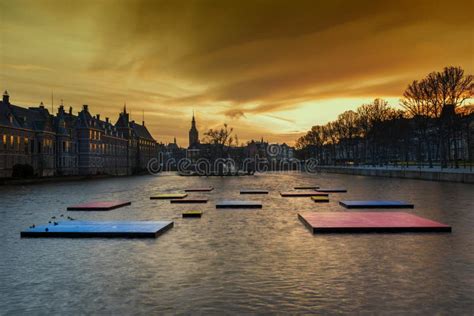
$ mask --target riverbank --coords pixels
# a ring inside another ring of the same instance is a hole
[[[437,168],[395,167],[385,167],[353,166],[349,167],[343,166],[319,166],[323,172],[346,174],[356,175],[371,176],[413,179],[435,181],[467,183],[474,184],[474,172],[467,169],[443,169]]]
[[[48,183],[80,181],[94,180],[110,178],[119,178],[146,175],[146,173],[138,173],[140,174],[128,175],[100,175],[78,176],[62,176],[48,177],[26,178],[27,179],[10,178],[0,179],[0,186],[11,185],[28,185]]]

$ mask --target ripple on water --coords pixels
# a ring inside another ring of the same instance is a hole
[[[273,174],[252,177],[218,178],[180,177],[173,175],[135,177],[0,188],[0,281],[1,285],[0,308],[4,313],[21,314],[32,313],[43,314],[138,314],[172,312],[180,313],[199,312],[203,314],[242,313],[354,313],[441,313],[464,314],[473,308],[473,244],[474,204],[471,185],[328,174],[314,175],[294,173]],[[337,205],[340,197],[351,199],[398,199],[412,201],[416,207],[411,212],[453,225],[453,234],[312,235],[298,220],[297,213],[303,211],[348,211]],[[52,215],[59,216],[68,205],[90,200],[119,198],[133,201],[131,206],[107,212],[75,212],[73,217],[92,220],[175,220],[175,227],[155,240],[57,239],[19,239],[19,232],[33,223],[45,223]],[[281,198],[278,192],[309,184],[318,184],[323,187],[347,187],[348,193],[330,195],[330,203],[317,204],[305,198]],[[206,185],[215,187],[213,192],[192,194],[210,198],[205,205],[177,205],[164,201],[149,200],[150,195],[160,192],[171,192]],[[247,196],[243,198],[263,201],[262,210],[215,210],[215,201],[225,199],[241,199],[240,189],[266,189],[271,192],[264,196]],[[202,219],[182,219],[181,212],[186,209],[198,209],[204,211]]]

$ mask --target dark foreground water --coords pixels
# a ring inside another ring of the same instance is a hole
[[[456,315],[472,313],[474,292],[474,185],[329,174],[313,175],[294,173],[279,174],[274,173],[251,177],[215,178],[181,177],[174,175],[149,176],[9,187],[0,187],[0,314],[106,314],[197,313],[201,314],[282,313],[444,314]],[[416,208],[409,212],[453,225],[453,233],[415,234],[312,235],[296,217],[299,211],[347,211],[336,203],[341,198],[366,199],[401,199],[413,202]],[[62,214],[68,205],[96,199],[129,199],[133,201],[131,206],[105,212],[67,212],[75,218],[93,220],[173,220],[176,226],[157,239],[20,239],[20,231],[32,224],[46,223],[51,216]],[[318,184],[324,187],[347,187],[349,193],[332,195],[330,204],[315,204],[307,198],[281,198],[277,192],[305,184]],[[210,203],[202,205],[178,205],[163,201],[149,200],[149,196],[161,192],[174,192],[187,187],[208,185],[215,186],[214,192],[192,195],[209,197]],[[226,198],[243,198],[264,201],[262,210],[215,210],[215,201]],[[268,196],[238,196],[241,188],[263,188],[271,191]],[[181,210],[200,209],[205,212],[201,219],[181,219]]]

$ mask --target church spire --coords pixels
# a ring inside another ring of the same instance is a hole
[[[123,113],[126,114],[127,113],[126,108],[126,102],[124,102]]]
[[[190,131],[189,132],[189,147],[192,147],[199,144],[199,133],[196,127],[196,123],[194,113],[194,109],[193,111],[192,122]]]

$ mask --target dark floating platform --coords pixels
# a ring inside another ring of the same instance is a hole
[[[320,188],[315,190],[318,192],[333,193],[343,193],[347,192],[347,189],[343,188]]]
[[[201,203],[207,203],[208,201],[208,199],[206,198],[190,198],[188,199],[172,199],[171,198],[170,203],[180,204],[184,204]]]
[[[160,194],[150,197],[150,199],[182,199],[188,196],[186,195],[188,194],[175,193],[171,193],[173,194]]]
[[[60,222],[55,225],[52,224],[37,226],[21,232],[21,237],[56,237],[79,238],[101,237],[108,238],[155,238],[173,226],[173,221],[72,221],[68,222]]]
[[[304,192],[280,192],[280,195],[283,197],[303,197],[320,196],[328,196],[328,194],[326,193],[320,193],[308,191]]]
[[[350,209],[357,208],[362,208],[366,209],[371,208],[414,208],[414,205],[403,201],[397,201],[377,200],[371,200],[367,201],[340,201],[339,203],[340,205]]]
[[[209,192],[215,189],[212,187],[204,187],[202,188],[190,188],[183,190],[186,192]]]
[[[297,186],[293,188],[297,190],[300,189],[309,189],[314,190],[319,189],[319,186]]]
[[[321,203],[328,202],[329,202],[329,197],[325,196],[311,196],[311,199],[315,202]]]
[[[268,194],[269,192],[270,191],[259,189],[243,189],[245,190],[240,190],[240,194]]]
[[[451,232],[451,227],[441,223],[403,212],[315,212],[309,213],[298,214],[299,219],[314,233],[388,233],[411,232]]]
[[[75,205],[68,207],[67,208],[68,211],[106,211],[118,208],[129,205],[131,205],[131,201],[98,201],[96,202],[91,202]]]
[[[231,201],[221,201],[217,203],[216,204],[216,208],[236,208],[240,209],[247,208],[262,208],[262,203],[258,201],[250,201],[235,200]]]
[[[183,218],[200,218],[202,216],[203,212],[201,211],[185,211],[187,212],[183,212],[182,215]]]

